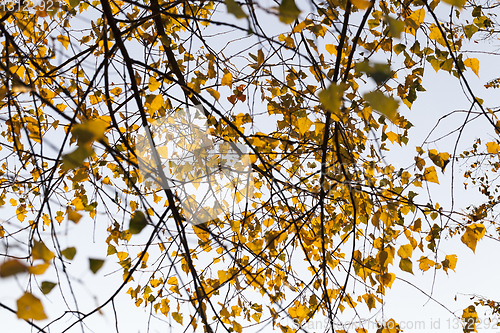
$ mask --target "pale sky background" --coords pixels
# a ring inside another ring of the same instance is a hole
[[[426,293],[430,293],[434,282],[433,297],[446,306],[459,317],[465,307],[471,304],[469,294],[478,294],[494,300],[500,300],[500,289],[497,284],[500,273],[499,259],[496,255],[500,249],[498,242],[486,238],[479,242],[475,254],[460,241],[460,237],[455,237],[451,240],[444,240],[440,243],[439,252],[445,254],[456,254],[458,258],[456,272],[450,271],[448,275],[439,269],[434,277],[432,269],[422,274],[416,266],[416,260],[420,254],[417,250],[414,254],[414,275],[402,271],[398,276],[416,285]],[[107,246],[105,242],[108,221],[97,218],[95,224],[87,217],[77,225],[71,224],[66,237],[61,237],[63,247],[76,245],[78,252],[71,265],[71,274],[85,282],[86,289],[75,284],[76,296],[83,312],[88,312],[108,298],[123,279],[115,256],[108,257],[104,266],[95,277],[88,269],[88,257],[105,258]],[[454,110],[468,109],[470,104],[465,97],[456,78],[445,72],[435,73],[430,64],[426,63],[426,73],[422,84],[428,92],[420,93],[410,112],[404,105],[399,110],[415,125],[410,131],[410,141],[407,147],[396,148],[388,154],[388,159],[394,166],[398,163],[405,166],[412,163],[416,145],[420,145],[432,127],[440,117]],[[419,291],[402,281],[396,280],[387,294],[383,312],[372,311],[378,320],[393,318],[403,326],[405,332],[461,332],[461,328],[457,328],[454,316]],[[173,331],[181,331],[177,323],[168,323],[168,319],[160,314],[161,321],[149,317],[148,309],[137,308],[126,292],[128,285],[115,299],[119,330],[126,333],[147,332],[149,322],[151,332],[168,332],[171,324]],[[493,107],[498,105],[498,90],[483,88],[487,81],[500,76],[500,71],[494,56],[474,54],[480,61],[480,78],[476,77],[469,69],[465,74],[478,97],[485,99],[485,106]],[[19,277],[19,282],[12,278],[1,280],[0,301],[14,308],[26,285],[26,277]],[[109,304],[103,311],[103,315],[95,314],[84,322],[89,332],[114,332],[114,320],[112,308]],[[458,153],[471,145],[477,136],[494,138],[494,133],[483,119],[468,125],[462,137]],[[38,290],[33,293],[41,298],[50,320],[57,318],[65,308],[57,287],[45,298]],[[440,186],[431,184],[432,198],[446,208],[450,202],[450,170],[448,166],[445,176],[440,176]],[[18,320],[16,316],[2,309],[0,313],[1,332],[31,332],[30,325]],[[460,209],[481,198],[475,188],[465,192],[459,176],[456,182],[456,209]],[[465,113],[450,116],[432,137],[436,138],[463,122]],[[54,332],[74,321],[69,314],[49,332]],[[450,143],[457,139],[455,134],[445,141],[435,147],[449,151]],[[58,281],[52,266],[40,280]],[[500,328],[480,328],[478,332],[500,332]],[[408,329],[418,322],[423,322],[425,329]],[[8,208],[2,208],[4,218],[15,213]],[[456,175],[462,175],[463,171],[457,163]],[[81,332],[81,327],[76,326],[69,332]],[[483,311],[477,308],[479,318],[484,318]],[[324,332],[318,323],[317,329],[308,331]],[[423,189],[419,197],[422,202],[425,194]],[[41,321],[37,325],[43,326],[50,321]],[[351,320],[352,316],[346,315],[346,320]],[[263,332],[271,331],[269,325]],[[144,233],[153,231],[148,227]],[[186,313],[183,320],[189,320]],[[118,268],[118,273],[111,274]],[[399,264],[396,258],[394,265]],[[188,327],[187,332],[193,331]]]

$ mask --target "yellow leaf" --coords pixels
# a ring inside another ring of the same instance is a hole
[[[388,22],[390,34],[391,36],[396,38],[400,38],[401,34],[404,30],[405,28],[404,24],[401,20],[395,19],[387,15],[385,17],[387,24]]]
[[[182,314],[181,314],[177,312],[173,312],[172,315],[173,319],[177,322],[182,325],[183,323],[183,319]]]
[[[375,91],[367,93],[362,96],[369,102],[372,108],[376,110],[385,116],[391,121],[395,121],[397,115],[397,111],[399,106],[399,102],[394,99],[394,98],[386,96],[385,94],[379,91]]]
[[[41,174],[41,171],[38,169],[34,169],[30,172],[33,177],[33,180],[36,181],[37,181]]]
[[[27,212],[24,205],[20,205],[16,210],[16,215],[20,222],[23,222],[27,214]]]
[[[412,267],[412,262],[410,259],[404,258],[400,260],[400,262],[399,267],[404,271],[413,274]]]
[[[464,234],[461,238],[461,241],[466,245],[474,252],[477,244],[477,241],[482,239],[482,238],[485,234],[486,229],[485,228],[483,224],[479,223],[475,223],[466,227],[466,230]]]
[[[257,155],[253,154],[246,154],[241,157],[241,161],[244,166],[248,166],[251,165],[257,161]]]
[[[330,54],[330,55],[334,55],[332,54],[336,53],[336,46],[333,44],[327,44],[326,43],[325,48]]]
[[[464,65],[472,69],[475,74],[479,77],[479,60],[475,58],[469,58],[464,61]]]
[[[5,86],[1,86],[3,87],[0,87],[0,100],[2,100],[8,93],[8,91],[6,87]]]
[[[150,280],[150,283],[153,288],[155,288],[162,283],[163,279],[161,278],[159,279],[154,279]]]
[[[17,316],[19,319],[32,320],[30,319],[37,320],[42,320],[47,318],[44,312],[43,306],[40,300],[31,294],[26,292],[22,297],[17,300]]]
[[[44,281],[41,284],[41,289],[43,294],[45,295],[49,293],[57,284],[52,282]]]
[[[220,283],[221,285],[225,282],[231,278],[231,274],[227,273],[226,271],[220,270],[218,272],[219,285]]]
[[[416,165],[420,171],[422,170],[425,165],[425,160],[424,160],[421,158],[417,156],[415,157]]]
[[[301,22],[294,27],[292,31],[294,33],[299,33],[306,27],[306,23],[307,22],[303,21]]]
[[[51,260],[55,257],[54,253],[49,250],[45,245],[43,242],[41,242],[35,241],[35,243],[32,249],[32,256],[34,260],[39,259],[41,259],[45,261],[45,262],[49,262]]]
[[[166,317],[170,309],[169,304],[169,300],[164,298],[164,299],[161,300],[161,306],[160,310]]]
[[[116,254],[119,260],[119,261],[123,261],[124,260],[128,257],[128,253],[126,252],[117,252]]]
[[[108,123],[100,119],[95,119],[93,120],[89,120],[85,121],[81,124],[75,125],[72,131],[73,136],[77,138],[79,145],[88,144],[94,141],[100,140],[105,138],[105,132],[108,126]]]
[[[433,182],[439,184],[439,182],[437,174],[434,166],[430,166],[430,167],[425,168],[423,179],[429,182]]]
[[[182,295],[179,290],[178,287],[179,286],[172,286],[168,289],[171,291],[180,295]]]
[[[265,225],[263,226],[269,227],[274,224],[274,219],[265,219],[262,223]]]
[[[72,203],[77,211],[86,209],[85,208],[85,204],[84,206],[82,199],[79,197],[78,197],[73,200],[72,199],[71,205]]]
[[[421,25],[424,21],[425,17],[425,9],[421,8],[421,9],[416,10],[413,12],[406,18],[405,23],[409,28],[409,32],[413,35],[415,35],[417,30]]]
[[[29,273],[31,274],[38,275],[43,274],[49,266],[49,263],[44,263],[35,266],[31,266],[27,268]]]
[[[156,90],[160,87],[161,83],[157,81],[155,77],[151,76],[149,78],[149,82],[148,89],[152,92]]]
[[[216,100],[218,101],[220,97],[220,93],[217,91],[211,88],[208,88],[206,89],[215,99]]]
[[[424,8],[420,8],[422,9],[415,10],[410,16],[411,19],[419,26],[424,22],[425,16],[425,10]]]
[[[24,264],[17,260],[13,259],[14,260],[9,260],[4,262],[0,267],[0,277],[6,277],[25,272],[27,271],[27,268]]]
[[[391,318],[391,319],[388,320],[385,325],[385,329],[381,330],[384,332],[382,333],[396,333],[400,331],[399,326],[395,321],[395,320]]]
[[[225,85],[231,87],[232,85],[233,78],[231,73],[229,72],[228,72],[224,74],[221,81],[221,85]]]
[[[90,95],[89,98],[90,101],[92,105],[98,104],[97,103],[101,100],[98,98],[94,95]]]
[[[263,245],[263,239],[255,239],[254,241],[250,242],[247,243],[248,248],[255,253],[259,253],[262,251]]]
[[[309,312],[309,311],[306,306],[302,305],[299,305],[296,309],[296,314],[299,319],[300,320],[304,319],[307,315]]]
[[[393,263],[394,256],[394,252],[395,252],[393,247],[386,247],[385,249],[381,251],[377,254],[377,258],[381,266],[388,266],[388,265]]]
[[[299,131],[300,134],[303,135],[305,134],[313,123],[307,116],[305,117],[299,118],[296,123],[296,126]]]
[[[477,313],[474,305],[469,306],[463,310],[462,318],[464,325],[465,326],[463,331],[466,333],[473,332],[477,332],[476,325],[479,322]]]
[[[69,43],[69,40],[70,42],[69,37],[61,35],[59,35],[58,37],[57,35],[57,40],[64,46],[67,51]]]
[[[428,257],[420,256],[422,257],[418,260],[419,262],[419,268],[424,271],[426,271],[435,265],[435,262],[427,258]]]
[[[430,27],[430,31],[429,38],[435,40],[440,44],[445,47],[446,47],[446,43],[441,33],[440,28],[433,24]]]
[[[486,144],[487,148],[487,152],[491,154],[497,154],[500,149],[500,147],[497,142],[489,142]]]
[[[282,0],[280,5],[279,8],[279,17],[280,21],[286,24],[290,24],[294,22],[298,17],[300,13],[300,11],[296,5],[294,0]]]
[[[262,140],[258,137],[252,137],[254,138],[250,138],[250,141],[254,147],[265,148],[267,144],[266,141]]]
[[[475,306],[471,305],[469,306],[463,310],[463,313],[462,318],[476,318],[478,317],[477,313],[475,309]]]
[[[51,221],[49,216],[47,214],[43,214],[42,216],[43,224],[47,226],[49,226],[52,221]]]
[[[168,159],[171,157],[168,154],[168,147],[165,145],[161,145],[156,148],[157,151],[160,156],[166,159]]]
[[[21,66],[13,66],[9,68],[12,74],[19,76],[19,78],[24,79],[25,71],[25,67]]]
[[[146,217],[142,211],[135,211],[131,216],[131,217],[129,225],[129,232],[132,234],[139,234],[147,225],[147,221]]]
[[[82,216],[82,215],[76,212],[77,211],[70,210],[68,213],[68,219],[74,222],[75,224],[78,223]]]
[[[108,246],[107,252],[107,256],[117,253],[116,247],[110,244]]]
[[[395,141],[399,143],[399,135],[391,131],[390,131],[386,133],[387,137],[391,142],[391,143],[395,143],[393,142]]]
[[[67,170],[73,169],[83,166],[84,160],[93,155],[95,151],[91,148],[87,148],[84,144],[84,146],[80,146],[74,151],[70,153],[63,156],[62,160],[63,162],[62,169],[66,171]],[[63,219],[63,218],[61,215],[61,221],[56,217],[56,218],[60,223]]]
[[[232,14],[237,18],[239,19],[247,17],[246,13],[242,10],[239,4],[234,0],[224,0],[225,3],[227,8],[228,13]]]
[[[176,277],[170,277],[167,281],[168,284],[171,285],[178,285],[178,281]]]
[[[194,231],[198,237],[202,242],[207,242],[210,238],[210,233],[207,231],[201,228],[194,225],[192,227]]]
[[[102,183],[106,185],[112,185],[112,184],[109,177],[107,175],[106,177],[102,179]]]
[[[466,0],[442,0],[445,2],[453,6],[460,7],[460,8],[464,6],[466,4]]]
[[[45,88],[41,88],[43,89],[40,89],[40,94],[47,99],[49,99],[49,100],[55,97],[56,95],[57,94],[53,91]]]
[[[457,256],[455,255],[447,255],[444,261],[442,261],[443,271],[444,269],[446,273],[448,269],[456,270],[455,269],[457,261]]]
[[[143,292],[144,292],[144,295],[148,295],[148,294],[152,293],[152,292],[151,288],[147,285],[146,285]]]
[[[74,247],[69,247],[62,251],[61,250],[61,254],[65,257],[70,260],[72,260],[76,254],[76,248]]]
[[[150,106],[153,111],[156,111],[160,109],[161,106],[162,108],[164,101],[163,96],[160,94],[158,94],[153,100],[151,103],[151,106]]]
[[[64,219],[64,213],[61,211],[57,211],[56,214],[56,218],[55,216],[56,222],[57,220],[60,225]]]
[[[116,96],[119,96],[122,91],[122,89],[118,87],[116,87],[110,90],[110,92]]]
[[[341,101],[344,90],[343,85],[331,84],[328,88],[319,92],[318,96],[320,101],[326,109],[330,111],[335,113],[340,109]]]
[[[371,3],[369,2],[371,1],[363,0],[351,0],[351,3],[356,7],[363,10],[369,7]]]
[[[405,259],[407,258],[411,258],[412,254],[413,248],[411,244],[406,244],[408,245],[402,245],[399,249],[397,253],[400,257]]]
[[[381,284],[390,288],[391,287],[393,282],[394,282],[396,276],[392,273],[386,273],[382,275],[380,275],[380,282],[383,283]]]
[[[436,153],[438,152],[434,149],[430,149],[428,153],[429,157],[433,162],[436,165],[443,169],[449,162],[450,155],[446,152],[442,153]]]
[[[99,259],[95,259],[89,258],[89,266],[91,271],[95,274],[96,274],[99,269],[103,266],[104,262],[104,260]]]

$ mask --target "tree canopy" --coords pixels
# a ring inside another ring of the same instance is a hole
[[[496,175],[500,166],[498,107],[482,100],[469,79],[479,75],[479,60],[497,40],[496,2],[467,0],[345,0],[217,1],[41,0],[34,2],[4,2],[0,8],[0,128],[0,203],[5,213],[0,225],[1,250],[0,283],[18,282],[16,300],[0,301],[1,311],[13,312],[36,332],[61,332],[86,331],[89,318],[114,308],[116,295],[126,292],[138,308],[149,309],[151,317],[199,332],[312,331],[307,324],[322,319],[324,332],[401,332],[397,316],[370,328],[360,319],[384,307],[385,298],[392,286],[410,278],[412,274],[453,275],[460,258],[439,248],[448,239],[460,239],[463,247],[475,251],[483,238],[500,239],[495,209],[500,200]],[[429,110],[419,110],[416,101],[426,90],[422,82],[429,71],[447,74],[459,83],[468,102],[461,110],[439,110],[439,123],[418,129],[408,120],[411,113],[428,114]],[[79,296],[81,285],[92,294],[93,284],[78,276],[91,272],[93,282],[119,275],[120,280],[99,304],[82,304]],[[475,306],[490,307],[493,319],[498,315],[499,302],[475,295],[469,306],[457,315],[465,332],[475,331],[479,321]],[[453,114],[460,118],[460,125],[450,125],[436,140],[412,141],[417,132],[431,133]],[[454,197],[461,189],[474,190],[473,206],[459,206]],[[463,133],[474,122],[483,124],[474,138]],[[482,83],[488,89],[499,88],[500,79],[491,78]],[[93,234],[78,233],[82,224],[92,225]],[[447,309],[428,289],[421,291]],[[99,251],[87,244],[99,238]],[[443,186],[452,198],[440,199]],[[411,154],[409,162],[401,154]]]

